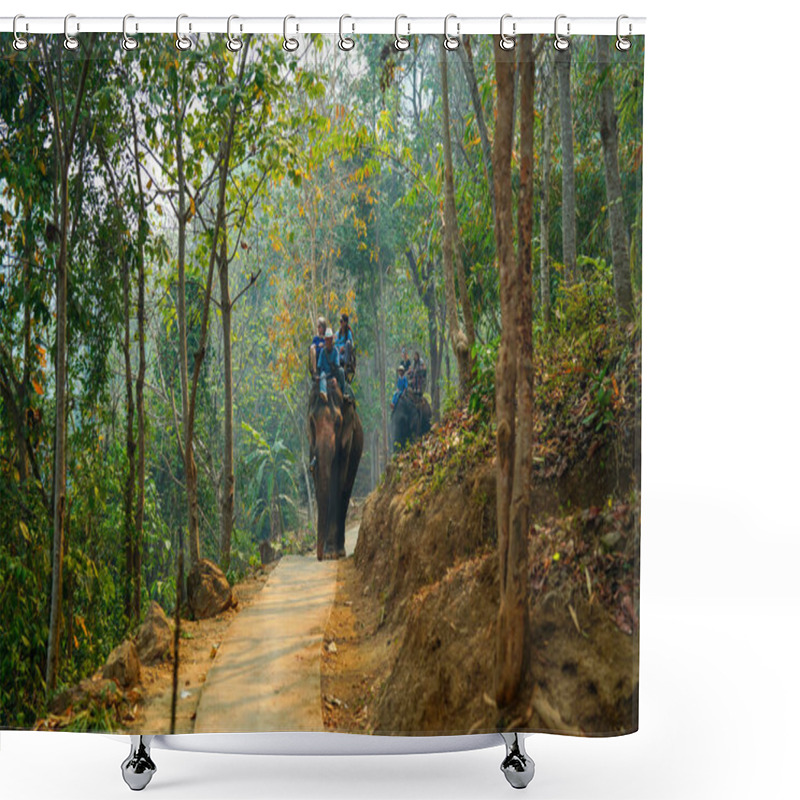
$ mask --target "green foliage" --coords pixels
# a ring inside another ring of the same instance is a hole
[[[493,416],[494,410],[496,366],[500,340],[499,335],[484,344],[477,341],[472,349],[472,374],[471,391],[468,404],[469,413],[480,415],[482,419],[487,420]]]
[[[232,585],[242,580],[247,573],[248,569],[260,564],[260,556],[257,545],[249,529],[245,529],[235,525],[232,534],[230,566],[225,576]]]
[[[614,415],[611,402],[614,395],[614,387],[612,378],[607,375],[608,365],[604,365],[603,369],[597,374],[589,375],[590,380],[592,404],[593,409],[582,421],[583,425],[591,425],[598,434],[606,425],[613,421]]]
[[[294,453],[286,446],[277,433],[271,442],[247,423],[243,421],[242,428],[250,437],[251,450],[244,458],[244,463],[253,471],[246,493],[250,520],[254,530],[260,531],[266,528],[271,538],[278,534],[273,528],[277,514],[283,514],[285,508],[296,507],[297,486],[292,468],[295,462]]]

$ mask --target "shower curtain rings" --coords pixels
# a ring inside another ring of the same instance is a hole
[[[243,41],[232,33],[231,28],[231,24],[234,19],[239,19],[238,15],[232,15],[228,17],[227,30],[227,34],[228,40],[226,44],[227,49],[232,52],[238,52],[243,46]],[[241,25],[240,30],[241,32]]]
[[[504,23],[506,19],[512,18],[512,14],[504,14],[500,20],[500,39],[499,46],[504,50],[508,51],[514,49],[516,42],[514,36],[516,33],[516,23],[512,21],[512,36],[508,36],[504,31]]]
[[[189,16],[186,14],[179,14],[176,19],[176,34],[175,45],[178,50],[183,51],[190,49],[192,45],[192,40],[188,37],[183,35],[180,30],[180,24],[181,20]]]
[[[124,50],[131,51],[138,47],[138,41],[130,36],[127,31],[127,23],[129,19],[135,19],[134,15],[128,14],[123,17],[122,34],[122,38],[121,45]]]
[[[20,51],[26,50],[28,48],[29,44],[28,40],[23,36],[19,34],[17,28],[18,20],[25,19],[24,15],[19,14],[14,17],[12,31],[13,29],[13,46],[15,50]],[[25,29],[28,30],[28,24],[25,22]]]
[[[397,51],[406,51],[410,46],[410,41],[406,38],[402,37],[399,32],[399,21],[402,19],[407,19],[407,15],[398,15],[395,19],[395,39],[394,46]],[[407,23],[407,31],[410,35],[410,23]]]
[[[74,51],[78,49],[80,45],[79,41],[69,33],[68,29],[69,19],[75,18],[76,14],[67,14],[64,19],[64,43],[63,41],[64,48],[70,51]]]
[[[340,17],[339,24],[339,40],[338,45],[341,50],[346,51],[352,50],[355,45],[355,41],[350,37],[344,37],[343,32],[343,24],[345,19],[353,19],[350,15],[345,14]],[[354,33],[354,23],[351,22],[351,29]]]
[[[456,37],[448,33],[448,23],[450,19],[457,18],[455,14],[449,14],[445,17],[444,24],[444,36],[443,45],[446,50],[453,51],[459,47],[459,39],[457,38],[460,33],[460,22],[457,21],[456,26]]]
[[[565,51],[569,46],[569,40],[560,35],[558,28],[559,19],[567,19],[566,15],[561,14],[556,16],[554,26],[554,34],[555,38],[553,44],[554,48],[559,51]],[[570,33],[570,23],[567,21],[567,37]]]
[[[617,19],[617,25],[616,30],[617,36],[617,40],[615,45],[618,50],[623,52],[628,50],[631,46],[630,40],[621,34],[621,26],[620,24],[623,19],[630,19],[625,15],[620,15]],[[627,36],[630,36],[632,32],[632,26],[630,22],[628,24],[628,32]]]
[[[283,49],[289,52],[296,51],[299,47],[299,41],[295,38],[289,38],[288,33],[288,21],[296,19],[294,16],[288,15],[284,18],[283,33]]]

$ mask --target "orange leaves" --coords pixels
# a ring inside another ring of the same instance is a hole
[[[634,172],[640,169],[642,164],[643,156],[643,149],[641,143],[634,152],[633,159],[633,165],[631,171]]]
[[[44,396],[44,390],[40,383],[35,379],[31,378],[31,382],[35,392],[40,396]]]

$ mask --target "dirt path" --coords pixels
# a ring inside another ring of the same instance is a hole
[[[213,618],[194,621],[181,619],[180,671],[175,733],[191,733],[194,728],[194,721],[201,687],[213,663],[220,644],[224,639],[230,626],[240,613],[250,605],[264,587],[277,564],[271,564],[259,568],[254,575],[237,584],[235,589],[239,603],[236,608],[232,608]],[[142,666],[142,684],[133,690],[140,698],[135,705],[135,713],[125,720],[123,731],[163,734],[170,732],[173,663],[169,661],[153,666]]]
[[[268,582],[249,606],[242,611],[230,625],[202,688],[196,714],[194,733],[292,730],[293,731],[323,730],[320,688],[320,662],[324,633],[335,595],[338,567],[337,561],[318,562],[314,555],[284,557],[272,573]],[[355,525],[347,530],[346,547],[348,554],[353,552],[360,525]]]

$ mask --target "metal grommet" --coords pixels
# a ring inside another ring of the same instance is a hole
[[[74,51],[78,49],[80,45],[79,41],[69,33],[68,28],[69,20],[77,16],[74,14],[67,14],[64,19],[64,40],[63,44],[64,48],[70,51]],[[79,29],[79,24],[76,28]]]
[[[558,51],[565,51],[569,46],[569,40],[561,36],[558,30],[558,24],[560,19],[567,19],[566,15],[562,14],[556,16],[554,26],[554,34],[555,38],[553,44],[554,48]],[[570,23],[567,21],[567,34],[569,37],[570,31]]]
[[[179,14],[176,19],[176,36],[175,45],[178,50],[183,51],[190,49],[192,45],[191,39],[180,32],[180,24],[181,20],[189,16],[186,14]]]
[[[617,40],[615,45],[617,50],[622,51],[627,51],[631,46],[631,41],[621,34],[621,21],[624,19],[630,19],[625,15],[620,15],[617,19],[616,32],[617,36]],[[632,25],[629,21],[628,26],[628,36],[632,35]]]
[[[504,31],[504,23],[506,19],[512,18],[512,14],[504,14],[500,20],[500,39],[499,46],[504,50],[508,51],[514,49],[516,42],[514,37],[516,33],[516,23],[512,22],[512,36],[506,35]]]
[[[288,21],[296,19],[294,16],[288,15],[284,18],[283,33],[284,40],[283,43],[283,49],[290,52],[296,51],[299,47],[300,43],[296,38],[290,38],[288,35]]]
[[[18,14],[13,19],[13,24],[12,28],[13,34],[13,46],[15,50],[20,51],[26,50],[28,48],[29,44],[28,40],[23,36],[19,34],[17,28],[18,20],[25,19],[25,15]],[[26,21],[25,26],[26,33],[28,29],[28,24]]]
[[[407,19],[407,15],[398,15],[395,20],[395,40],[394,45],[395,49],[401,52],[407,50],[410,46],[410,41],[406,38],[400,36],[399,29],[399,21],[402,19]],[[407,34],[410,34],[410,23],[407,23]]]
[[[231,28],[231,24],[234,19],[239,19],[238,15],[232,15],[228,17],[227,28],[227,34],[228,40],[226,44],[227,49],[232,52],[236,52],[242,49],[243,45],[243,41],[232,33]],[[241,24],[240,26],[240,32],[241,30]]]
[[[131,51],[138,47],[138,41],[130,36],[127,31],[127,23],[129,19],[135,19],[134,15],[128,14],[123,17],[122,32],[122,38],[121,45],[124,50]],[[138,22],[135,27],[138,31]]]
[[[352,50],[355,45],[355,40],[349,37],[344,37],[343,32],[343,24],[345,19],[353,19],[350,15],[345,14],[340,17],[339,24],[339,40],[338,45],[341,50],[346,51]],[[350,29],[354,32],[355,27],[353,22]]]
[[[450,19],[457,18],[455,14],[449,14],[445,17],[444,24],[444,34],[443,45],[446,50],[453,51],[459,47],[458,35],[460,35],[460,22],[457,22],[456,27],[456,36],[453,36],[448,33],[448,23]]]

